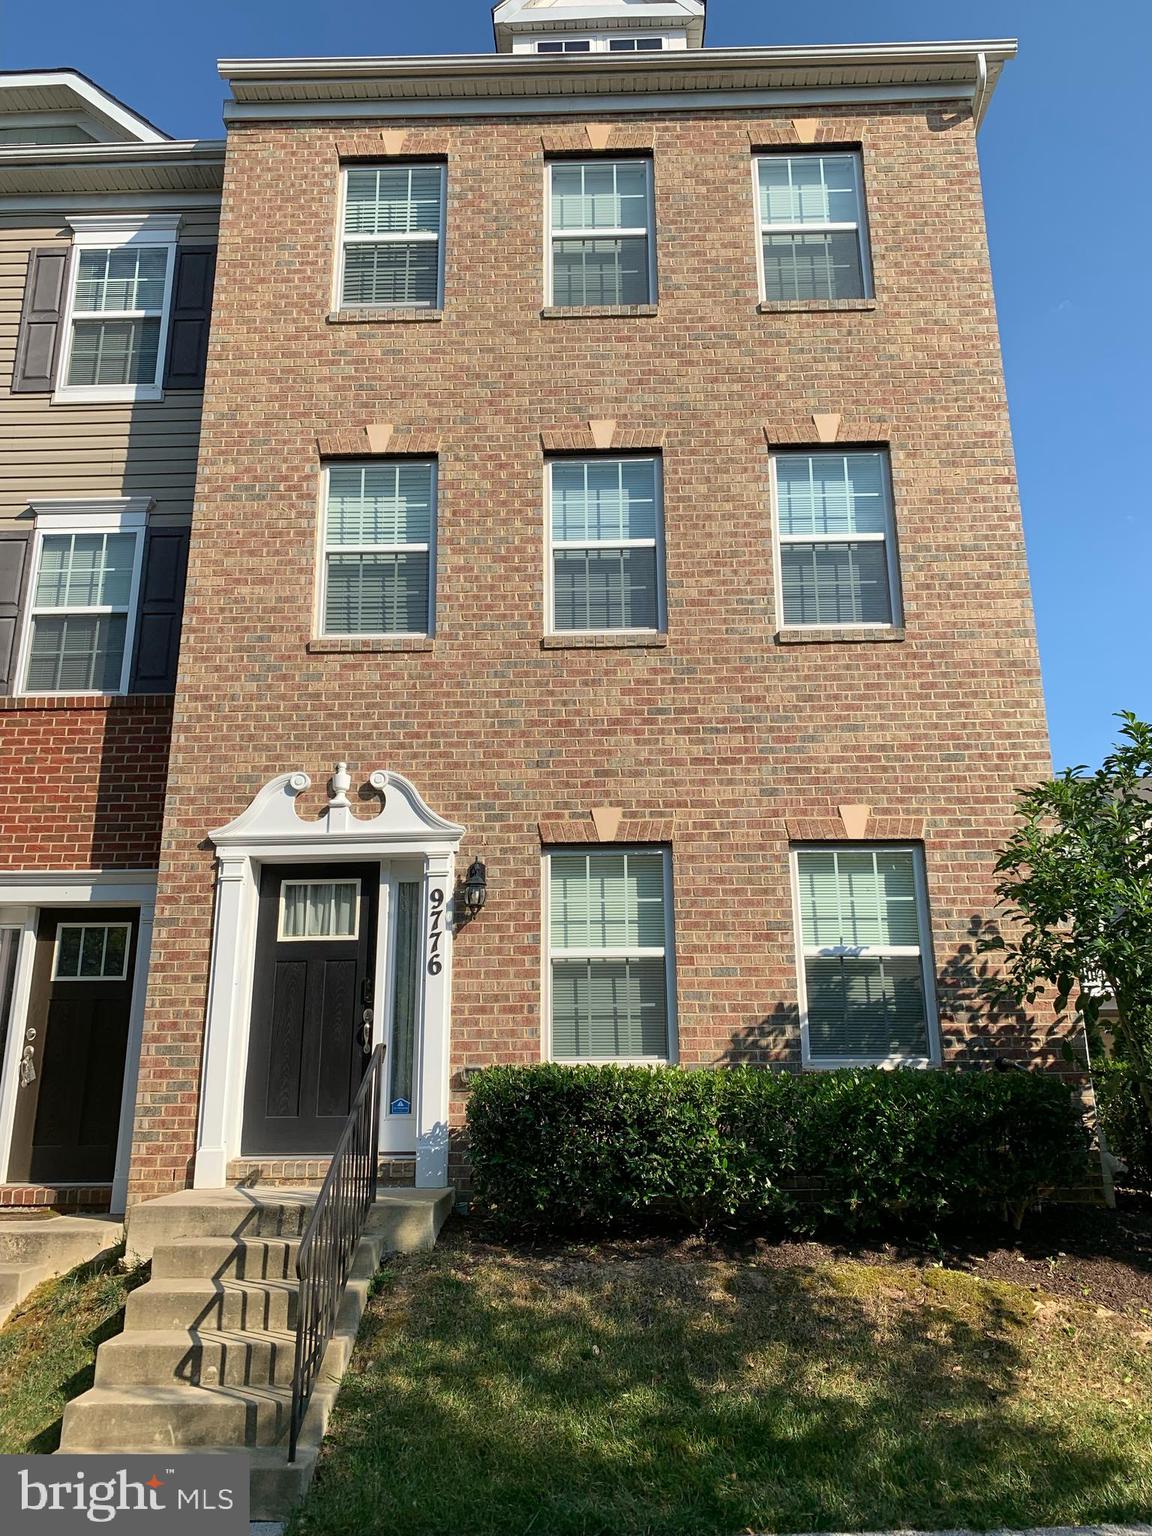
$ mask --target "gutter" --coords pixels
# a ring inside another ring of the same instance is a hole
[[[226,146],[226,140],[166,140],[157,142],[102,142],[89,144],[38,146],[19,145],[0,149],[0,168],[27,166],[34,167],[175,162],[179,164],[223,164]]]

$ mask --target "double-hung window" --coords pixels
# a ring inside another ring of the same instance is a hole
[[[801,847],[793,852],[796,901],[799,931],[802,1032],[805,1060],[819,1064],[903,1061],[928,1062],[935,1058],[934,996],[923,872],[918,848],[876,846]]]
[[[549,940],[550,1052],[553,1059],[669,1060],[672,1056],[671,885],[668,850],[658,848],[610,849],[590,851],[553,851],[545,857]]]
[[[56,398],[61,401],[150,400],[161,399],[179,215],[149,215],[118,218],[71,218],[74,240],[63,348]]]
[[[799,154],[772,154],[758,157],[755,162],[759,211],[762,295],[764,301],[833,300],[864,298],[870,294],[870,276],[859,156],[852,152],[829,153],[808,152]]]
[[[329,464],[325,476],[323,592],[321,602],[322,630],[325,635],[430,635],[433,627],[436,465],[434,460],[398,459]]]
[[[587,162],[557,161],[548,166],[549,220],[548,304],[557,307],[640,305],[654,303],[655,285],[652,231],[651,161],[644,159],[616,160],[602,159]]]
[[[659,631],[664,627],[662,528],[659,461],[654,457],[555,459],[548,464],[551,598],[552,632]]]
[[[120,693],[127,692],[144,540],[144,517],[135,513],[93,525],[93,519],[47,519],[36,535],[35,563],[21,674],[24,693]]]
[[[888,627],[898,621],[899,593],[888,457],[881,451],[778,453],[772,459],[773,496],[778,548],[778,622],[780,626]]]
[[[442,306],[445,167],[437,162],[346,167],[344,171],[341,254],[337,306],[373,308],[403,307],[438,308]]]

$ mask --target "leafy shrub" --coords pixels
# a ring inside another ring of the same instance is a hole
[[[485,1069],[474,1081],[467,1114],[477,1200],[502,1229],[536,1234],[604,1231],[645,1218],[672,1216],[691,1228],[772,1222],[802,1231],[820,1217],[853,1230],[924,1228],[951,1216],[1005,1215],[1017,1220],[1044,1191],[1081,1182],[1087,1175],[1085,1132],[1066,1083],[1042,1074],[886,1071],[861,1069],[799,1075],[751,1067],[711,1070],[547,1064]]]
[[[1152,1132],[1136,1082],[1135,1070],[1126,1062],[1101,1058],[1093,1062],[1093,1077],[1099,1115],[1109,1150],[1127,1164],[1128,1174],[1120,1177],[1119,1182],[1152,1189]]]

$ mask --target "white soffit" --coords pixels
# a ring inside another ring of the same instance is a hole
[[[0,72],[0,113],[12,120],[23,114],[74,114],[77,121],[94,118],[111,140],[156,144],[167,142],[170,137],[82,74],[69,68],[52,70]]]

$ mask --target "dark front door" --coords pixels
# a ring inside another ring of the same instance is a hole
[[[329,866],[268,866],[262,871],[242,1144],[242,1155],[327,1153],[333,1150],[368,1062],[372,1043],[372,1000],[379,865],[335,865]]]
[[[133,987],[138,911],[87,907],[75,910],[44,909],[39,920],[30,1002],[19,1043],[20,1063],[9,1175],[11,1181],[110,1183],[114,1174]]]

